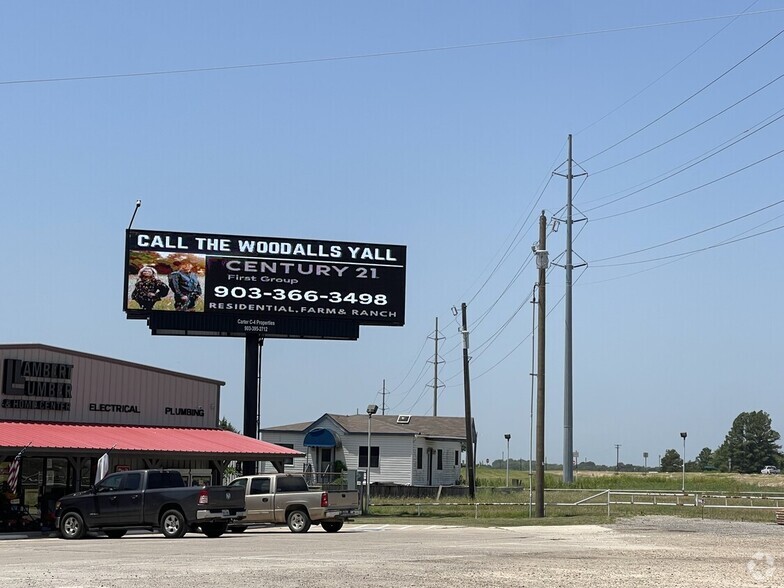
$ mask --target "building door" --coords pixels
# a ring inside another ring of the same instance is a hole
[[[332,458],[333,454],[333,448],[329,447],[321,447],[320,450],[320,458],[319,471],[324,472],[332,472],[333,470]]]

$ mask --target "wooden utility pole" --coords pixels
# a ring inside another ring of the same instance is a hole
[[[544,211],[542,211],[539,224],[539,239],[536,253],[537,257],[539,298],[538,307],[538,325],[537,350],[538,354],[537,377],[537,419],[536,442],[536,517],[544,517],[544,500],[545,430],[545,333],[546,311],[546,272],[548,263],[546,245],[546,229],[547,223]]]
[[[471,409],[469,365],[469,357],[468,353],[469,343],[469,333],[467,327],[467,307],[466,303],[462,303],[461,307],[462,313],[462,327],[461,332],[463,336],[463,360],[464,382],[465,411],[466,431],[466,464],[468,479],[469,495],[472,500],[475,498],[475,471],[473,439],[473,431]]]

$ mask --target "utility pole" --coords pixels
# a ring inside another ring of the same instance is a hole
[[[568,134],[568,148],[567,171],[566,175],[559,174],[567,179],[566,232],[565,273],[566,278],[565,293],[565,322],[564,383],[564,432],[563,455],[563,483],[570,483],[574,482],[573,465],[573,377],[572,368],[573,364],[572,349],[572,298],[573,276],[573,243],[572,230],[574,222],[573,217],[573,180],[576,176],[573,172],[572,143],[572,135]],[[587,175],[582,173],[577,176]]]
[[[382,411],[382,415],[385,415],[386,407],[385,398],[387,394],[385,386],[385,379],[382,379],[382,408],[381,406]]]
[[[619,458],[619,450],[621,446],[620,444],[615,444],[616,452],[616,472],[619,472],[619,463],[620,465]]]
[[[535,340],[534,334],[536,321],[536,311],[537,305],[536,294],[537,284],[535,284],[532,291],[532,330],[531,337],[532,341],[531,356],[531,374],[530,408],[529,443],[528,478],[529,478],[529,518],[533,517],[533,455],[534,423],[534,397],[536,377]]]
[[[568,483],[573,482],[572,456],[573,446],[573,407],[572,403],[573,385],[572,362],[572,288],[573,284],[572,273],[573,268],[572,257],[572,213],[573,181],[572,158],[572,136],[570,133],[568,140],[567,186],[566,259],[565,272],[566,276],[565,299],[565,337],[564,406],[563,482]]]
[[[438,352],[440,336],[439,327],[439,321],[437,316],[435,322],[435,330],[434,337],[435,347],[433,364],[434,362],[434,373],[432,386],[433,388],[433,416],[438,416],[437,408],[438,398],[438,389],[444,385],[439,385],[438,374],[438,369],[439,363],[441,363]]]
[[[544,517],[544,501],[545,421],[545,333],[546,311],[546,271],[549,263],[546,245],[546,233],[547,221],[543,210],[542,211],[539,224],[539,240],[535,249],[538,272],[538,286],[539,292],[537,349],[538,353],[537,380],[537,419],[536,452],[536,518]]]
[[[469,492],[469,496],[472,500],[475,499],[475,472],[473,438],[473,431],[471,409],[469,365],[469,332],[467,326],[467,307],[466,303],[462,303],[461,308],[462,317],[463,353],[464,388],[465,406],[466,434],[466,465],[468,478]]]

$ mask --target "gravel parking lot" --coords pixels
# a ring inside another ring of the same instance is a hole
[[[262,583],[277,587],[344,587],[351,585],[390,587],[582,587],[704,587],[784,586],[784,528],[771,524],[707,521],[669,517],[641,517],[606,526],[571,526],[480,528],[413,525],[348,525],[338,534],[328,534],[317,528],[304,535],[295,535],[282,528],[258,529],[213,540],[194,533],[178,540],[168,540],[155,533],[134,533],[116,541],[99,537],[69,542],[55,537],[0,541],[0,587],[146,587],[191,586],[231,587]]]

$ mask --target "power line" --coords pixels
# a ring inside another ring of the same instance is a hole
[[[675,136],[648,149],[634,156],[610,166],[593,173],[594,176],[616,168],[639,158],[661,147],[670,143],[695,130],[705,124],[727,112],[731,109],[765,89],[783,78],[784,78],[784,73],[777,77],[763,86],[710,117]]]
[[[494,369],[510,356],[524,343],[534,334],[531,332],[524,338],[502,358],[485,371],[477,375],[474,379],[478,379]],[[549,317],[552,312],[556,309],[565,298],[565,294],[564,293],[552,308],[547,312],[546,316]],[[574,282],[575,286],[587,269],[586,266]]]
[[[404,394],[398,402],[398,403],[393,406],[389,407],[390,411],[394,410],[400,406],[420,381],[425,373],[425,369],[429,367],[427,363],[425,363],[422,368],[414,382],[408,390]]]
[[[664,177],[641,188],[633,191],[625,195],[591,208],[586,209],[586,212],[596,210],[623,200],[657,185],[698,165],[733,146],[738,143],[752,136],[761,130],[783,118],[783,113],[776,118],[757,128],[752,131],[746,131],[745,135],[715,150],[701,159],[693,162]]]
[[[664,78],[690,58],[711,41],[733,24],[741,16],[737,16],[731,21],[725,25],[707,39],[669,69],[625,101],[595,121],[574,134],[578,135],[594,126],[607,118],[631,102]],[[744,11],[744,13],[751,9],[760,0],[754,0]]]
[[[595,281],[584,284],[588,286],[601,284],[603,283],[625,279],[658,269],[665,266],[682,261],[699,253],[699,251],[684,254],[680,257],[668,260],[655,266],[639,270],[631,273]],[[720,242],[723,243],[732,240],[749,233],[778,219],[784,217],[784,212],[771,218],[766,221],[739,233]]]
[[[529,225],[524,234],[523,232],[534,211],[537,207],[551,181],[554,173],[550,171],[546,177],[540,184],[540,188],[537,191],[538,195],[533,202],[523,220],[523,215],[520,216],[514,226],[520,223],[520,227],[512,238],[503,254],[491,272],[474,295],[469,300],[467,304],[471,304],[482,291],[492,277],[499,268],[506,260],[519,243],[518,239],[523,235],[527,234],[534,224]],[[552,169],[564,149],[566,142],[564,142],[549,168]],[[483,274],[489,266],[490,262],[488,263],[479,275]]]
[[[592,264],[598,263],[629,256],[659,248],[697,236],[744,219],[784,203],[784,199],[778,201],[753,211],[712,226],[693,233],[664,242],[641,249],[611,256],[591,261]]]
[[[416,357],[412,363],[406,374],[398,385],[393,388],[388,390],[389,395],[390,394],[400,388],[406,380],[412,371],[418,360],[428,341],[428,337],[426,337],[423,343],[418,352]]]
[[[174,75],[248,69],[355,60],[450,51],[544,41],[647,29],[758,15],[781,12],[784,8],[779,8],[760,11],[698,18],[685,20],[654,23],[624,27],[542,36],[436,47],[316,58],[208,67],[173,69],[115,74],[38,78],[0,81],[0,85],[16,85],[127,78]]]
[[[664,118],[700,94],[734,70],[784,33],[784,28],[741,60],[685,99],[664,113],[642,127],[606,148],[583,160],[584,163],[620,145]]]
[[[713,249],[743,241],[783,229],[784,225],[779,226],[757,233],[740,238],[727,241],[681,253],[644,260],[611,264],[602,264],[591,266],[600,268],[634,265],[676,258]]]
[[[584,204],[588,204],[602,201],[617,195],[642,186],[650,185],[658,179],[672,177],[676,171],[689,165],[702,157],[720,149],[726,145],[745,135],[750,135],[757,131],[756,127],[763,127],[768,125],[766,123],[784,111],[784,107],[747,129],[699,154],[697,156],[658,175],[631,186],[616,191],[601,197],[592,199],[584,202]],[[599,207],[594,207],[586,210],[594,210]]]
[[[594,219],[593,222],[596,222],[629,214],[655,206],[685,195],[721,181],[766,161],[783,153],[783,149],[757,161],[735,170],[725,175],[690,189],[657,201],[632,209]]]

